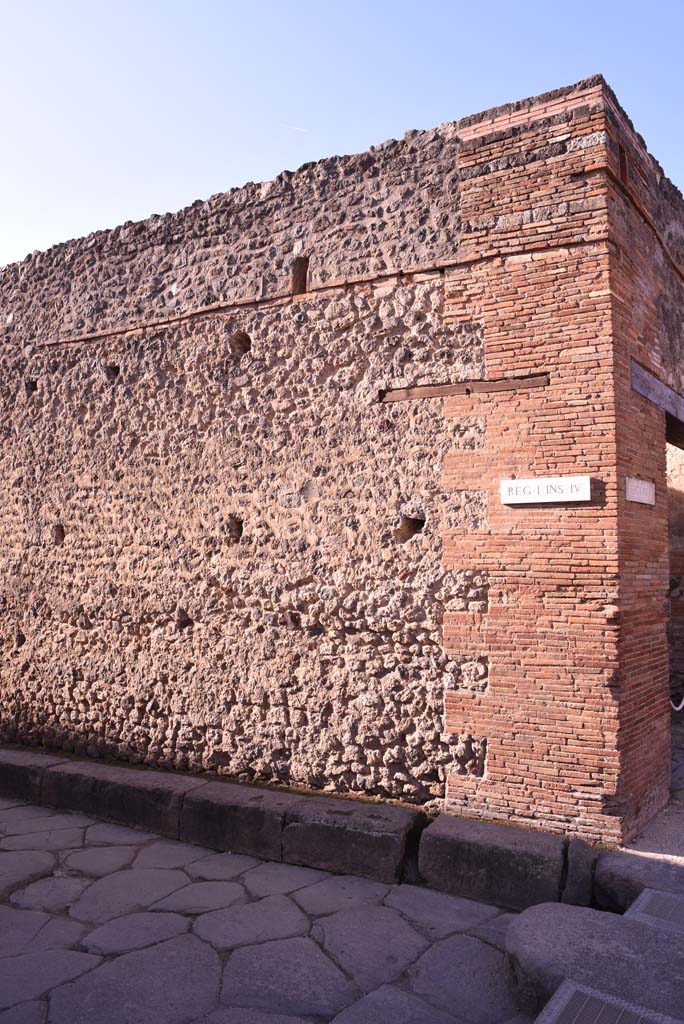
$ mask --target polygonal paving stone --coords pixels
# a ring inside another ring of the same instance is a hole
[[[224,969],[221,1002],[235,1007],[242,1006],[283,1014],[332,1016],[350,1002],[358,993],[342,972],[325,956],[314,942],[307,938],[292,938],[236,949]]]
[[[280,1014],[273,1014],[257,1010],[239,1007],[230,1009],[219,1009],[197,1021],[193,1024],[310,1024],[310,1018],[287,1016]]]
[[[81,846],[83,839],[83,829],[70,828],[41,832],[6,836],[0,843],[0,849],[9,851],[28,850],[39,850],[58,851]]]
[[[10,897],[10,902],[17,906],[25,908],[57,913],[66,909],[76,901],[90,884],[90,879],[51,876],[32,883]]]
[[[4,1009],[22,1001],[29,1001],[41,996],[55,986],[75,978],[97,966],[102,958],[70,950],[58,949],[31,953],[0,960],[0,1008]]]
[[[70,915],[78,920],[100,923],[137,911],[148,909],[151,904],[187,884],[188,878],[183,872],[159,869],[131,869],[116,872],[92,883],[80,899],[71,908]]]
[[[64,861],[65,867],[91,877],[99,877],[119,871],[130,864],[138,851],[138,847],[130,846],[115,846],[111,847],[89,847],[70,854]]]
[[[90,952],[106,954],[105,955],[128,952],[168,940],[186,932],[190,924],[187,919],[177,914],[166,913],[141,912],[115,919],[91,932],[83,942],[83,946]]]
[[[308,914],[315,915],[333,914],[339,911],[371,903],[379,903],[389,891],[389,886],[354,876],[332,876],[297,892],[293,897],[296,901]]]
[[[52,872],[55,862],[54,856],[50,852],[0,852],[0,897],[11,892],[23,884]]]
[[[34,911],[22,910],[7,906],[0,906],[0,957],[13,956],[25,951],[26,948],[40,930],[50,919],[49,915]]]
[[[243,880],[250,892],[256,897],[289,893],[326,878],[330,877],[328,873],[308,868],[273,862],[264,862],[246,873]]]
[[[333,1024],[457,1024],[457,1018],[431,1006],[412,994],[390,986],[383,986],[347,1008],[334,1018]]]
[[[500,913],[497,908],[464,898],[448,895],[412,885],[402,885],[393,888],[385,900],[385,905],[394,909],[407,918],[429,938],[435,940],[459,931],[465,931],[495,917]]]
[[[5,822],[3,830],[6,836],[17,836],[64,829],[85,828],[93,824],[93,819],[77,814],[53,814],[47,817],[33,818],[26,820],[19,820],[9,823]]]
[[[11,1008],[0,1013],[0,1024],[44,1024],[47,1013],[47,1003],[40,1001],[21,1002]]]
[[[86,928],[77,922],[63,917],[55,917],[47,922],[31,943],[31,948],[35,949],[62,948],[68,948],[79,944],[82,937],[86,932]]]
[[[505,952],[505,941],[508,928],[511,923],[518,915],[514,913],[500,913],[499,915],[472,929],[468,929],[468,934],[480,939],[500,950]]]
[[[505,955],[480,940],[461,934],[442,940],[427,951],[408,972],[412,990],[427,1002],[472,1024],[497,1024],[515,1015],[518,1010],[512,971]]]
[[[230,906],[238,901],[244,901],[246,897],[245,889],[238,883],[218,881],[193,882],[152,905],[153,910],[168,911],[189,914],[203,914],[210,911],[219,910]]]
[[[0,811],[0,832],[4,832],[5,828],[20,821],[39,820],[54,816],[55,812],[51,808],[47,808],[30,804],[20,804],[7,809]]]
[[[237,854],[223,853],[215,853],[193,862],[187,866],[186,872],[192,879],[211,880],[230,880],[258,865],[260,861],[255,858]]]
[[[32,950],[59,947],[66,947],[77,944],[85,929],[79,924],[59,918],[52,918],[46,913],[0,905],[0,957],[15,956]]]
[[[108,845],[140,845],[154,839],[160,838],[155,834],[146,831],[104,822],[100,822],[91,826],[86,833],[86,843],[95,845],[99,844]]]
[[[139,853],[134,864],[134,868],[162,868],[167,869],[182,868],[187,864],[207,856],[209,851],[203,848],[173,841],[160,840],[143,848]]]
[[[207,1014],[216,1002],[220,978],[220,964],[216,953],[207,945],[190,935],[184,935],[145,949],[123,955],[74,982],[56,989],[51,993],[49,1024],[182,1024]]]
[[[364,907],[339,912],[329,917],[320,919],[313,928],[312,935],[345,971],[351,975],[362,990],[367,991],[398,978],[428,947],[426,940],[394,911],[383,907]]]
[[[228,950],[235,947],[307,934],[309,927],[309,920],[295,904],[286,896],[279,895],[265,898],[254,903],[202,915],[195,923],[194,930],[199,937],[209,942],[218,950]]]

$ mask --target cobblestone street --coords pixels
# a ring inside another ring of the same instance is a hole
[[[483,904],[408,885],[394,886],[204,849],[88,818],[6,799],[0,801],[0,1024],[292,1024],[329,1021],[343,1024],[500,1024],[515,1019],[520,1024],[513,980],[501,944],[511,916]]]

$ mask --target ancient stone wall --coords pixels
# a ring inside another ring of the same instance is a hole
[[[443,285],[438,275],[320,295],[243,313],[211,316],[140,337],[46,350],[5,362],[5,382],[13,388],[12,416],[3,423],[2,474],[10,489],[0,514],[5,541],[3,639],[9,655],[3,671],[4,736],[176,766],[218,768],[236,776],[426,800],[439,795],[452,746],[441,725],[444,681],[454,670],[441,650],[443,608],[478,606],[483,592],[475,573],[447,573],[441,563],[441,526],[476,523],[482,514],[479,496],[444,494],[439,475],[442,455],[453,443],[476,448],[482,429],[476,417],[445,425],[439,399],[413,406],[378,404],[380,390],[436,376],[455,380],[482,375],[482,342],[476,326],[443,325]],[[413,536],[404,529],[408,520],[423,526]]]
[[[0,337],[21,344],[88,333],[176,316],[202,307],[291,294],[295,260],[308,259],[308,287],[445,263],[454,256],[459,240],[459,186],[455,124],[428,132],[414,132],[355,156],[330,158],[281,175],[273,181],[248,185],[194,204],[182,211],[96,233],[31,256],[0,271]]]
[[[166,216],[69,243],[0,272],[2,419],[0,549],[1,738],[259,780],[430,803],[446,796],[449,810],[615,841],[629,835],[663,803],[667,787],[667,520],[664,413],[631,390],[629,368],[634,357],[672,387],[681,387],[680,200],[638,140],[602,79],[394,141],[360,156],[325,161]],[[579,505],[505,506],[498,495],[501,478],[589,474],[592,500]],[[656,481],[657,505],[636,508],[623,497],[626,474]],[[440,398],[415,386],[469,384]],[[634,191],[622,179],[626,166],[639,184]]]

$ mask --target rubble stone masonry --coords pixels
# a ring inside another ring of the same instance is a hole
[[[629,837],[665,802],[669,788],[668,639],[669,540],[666,441],[680,443],[676,419],[630,386],[633,360],[678,394],[684,393],[684,203],[648,153],[602,78],[384,144],[362,155],[326,160],[195,204],[187,210],[72,241],[0,271],[0,530],[0,739],[168,767],[217,771],[231,777],[400,800],[613,842]],[[578,504],[502,505],[498,485],[503,478],[591,475],[592,500]],[[625,500],[627,475],[656,483],[656,506]]]

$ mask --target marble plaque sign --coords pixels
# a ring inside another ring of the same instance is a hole
[[[626,477],[626,500],[649,505],[655,505],[656,499],[656,490],[653,482],[636,478]]]
[[[500,484],[501,503],[508,505],[521,504],[585,502],[591,500],[591,477],[579,476],[502,480]]]

